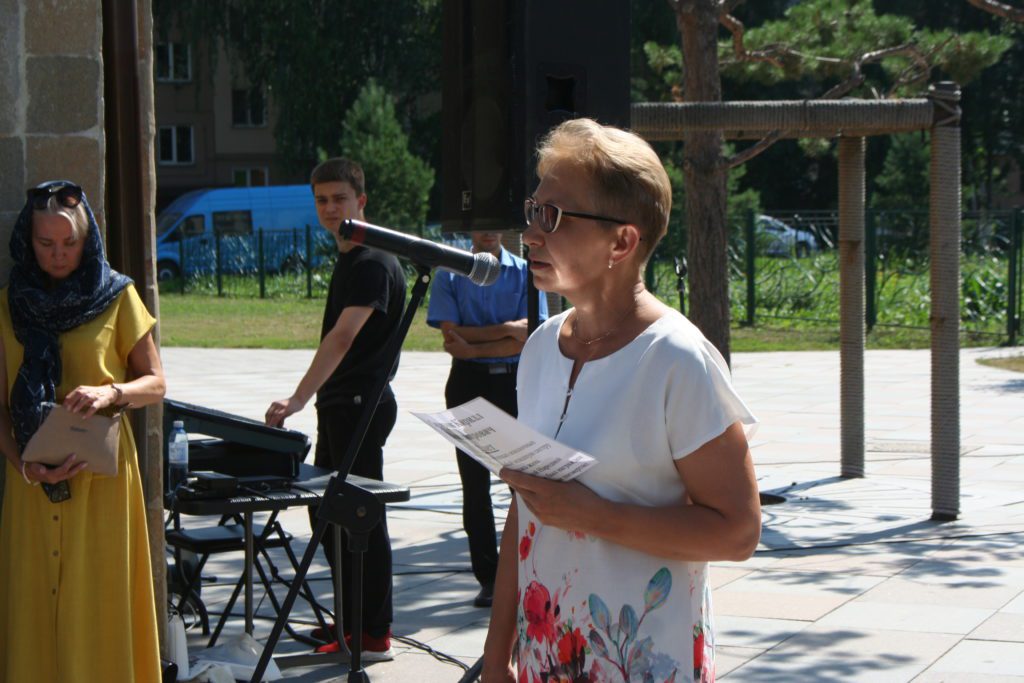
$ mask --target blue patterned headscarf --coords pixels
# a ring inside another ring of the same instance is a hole
[[[19,215],[10,239],[10,252],[14,265],[10,274],[8,296],[14,334],[24,348],[23,361],[11,390],[10,411],[17,443],[22,450],[40,425],[43,415],[43,402],[54,402],[62,376],[59,335],[93,319],[109,307],[125,287],[133,282],[130,278],[111,269],[106,259],[103,244],[95,218],[83,193],[81,204],[84,208],[89,224],[80,265],[68,277],[55,282],[39,267],[32,244],[33,205],[30,198]],[[50,181],[40,184],[39,188],[73,185],[70,181]]]

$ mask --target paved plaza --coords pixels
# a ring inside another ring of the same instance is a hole
[[[762,422],[751,443],[761,492],[781,494],[786,502],[764,507],[762,543],[746,563],[713,563],[712,575],[718,644],[717,677],[732,681],[1024,681],[1024,375],[979,365],[976,359],[1009,353],[999,348],[961,351],[961,517],[953,523],[931,523],[929,427],[930,364],[928,351],[871,351],[866,354],[867,477],[851,481],[839,478],[839,357],[837,352],[735,354],[733,360],[734,384]],[[405,353],[394,386],[401,413],[385,453],[385,478],[411,488],[411,501],[388,508],[395,563],[395,632],[470,666],[481,654],[489,613],[470,604],[476,591],[460,516],[460,485],[453,454],[447,444],[409,412],[443,410],[443,389],[450,361],[444,353]],[[313,351],[288,351],[167,348],[162,351],[171,398],[259,419],[271,400],[287,397],[311,359]],[[408,643],[395,642],[396,659],[367,666],[368,677],[376,683],[458,682],[464,671]],[[218,581],[203,585],[203,598],[212,612],[222,607],[243,565],[240,554],[213,556],[203,574]],[[342,670],[326,666],[284,670],[285,681],[347,680]],[[301,554],[310,533],[305,510],[290,510],[281,517]],[[324,604],[331,604],[329,573],[321,556],[308,575]],[[255,637],[263,640],[271,629],[273,613],[266,599],[260,602]],[[315,437],[315,412],[310,406],[287,424]],[[492,489],[502,517],[510,499],[507,488],[496,480]],[[294,622],[312,622],[311,611],[300,601],[293,612]],[[283,638],[276,652],[304,652],[306,647]],[[206,641],[196,628],[189,632],[190,649],[199,650]],[[230,621],[225,633],[241,631],[242,619]],[[290,570],[282,554],[279,565]]]

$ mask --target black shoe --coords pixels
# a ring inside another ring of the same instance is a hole
[[[492,607],[494,590],[492,584],[482,585],[480,590],[473,600],[473,604],[475,607],[486,608]]]

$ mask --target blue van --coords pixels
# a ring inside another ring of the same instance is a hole
[[[157,219],[156,234],[157,278],[164,280],[182,275],[211,274],[220,268],[221,272],[239,273],[254,272],[260,267],[260,245],[263,250],[263,268],[270,272],[298,269],[306,266],[308,253],[315,267],[325,252],[330,253],[333,240],[319,225],[310,185],[202,189],[183,194],[164,209]],[[307,245],[307,226],[312,243]]]

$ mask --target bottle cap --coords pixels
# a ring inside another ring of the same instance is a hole
[[[173,422],[173,428],[176,429],[183,429],[184,425],[183,420],[176,420],[174,421]]]

